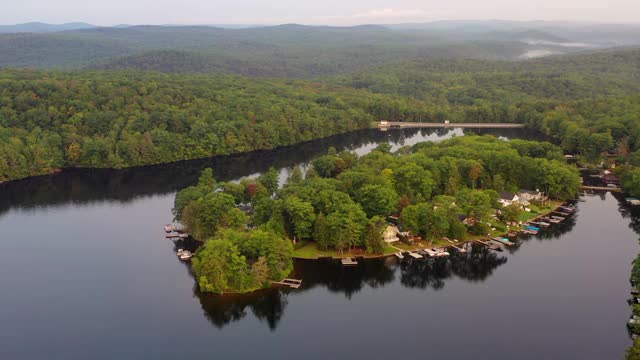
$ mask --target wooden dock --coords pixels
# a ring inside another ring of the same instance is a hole
[[[358,263],[355,259],[351,258],[344,258],[342,259],[341,260],[341,264],[344,266],[354,266],[358,265]]]
[[[378,124],[378,128],[382,129],[397,128],[499,128],[503,129],[524,128],[525,124],[503,123],[448,123],[412,122],[390,121],[380,121]]]
[[[491,250],[498,251],[502,251],[502,247],[495,244],[489,243],[491,242],[487,242],[480,240],[476,240],[476,242],[481,244],[487,247]]]
[[[296,289],[300,287],[302,283],[302,280],[285,278],[281,281],[277,282],[273,282],[273,284],[286,286]]]

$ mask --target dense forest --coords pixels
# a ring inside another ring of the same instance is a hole
[[[381,234],[386,227],[388,215],[398,215],[403,228],[426,239],[438,239],[444,236],[464,240],[468,233],[485,236],[492,227],[506,230],[506,223],[519,221],[521,206],[503,207],[499,202],[499,192],[543,188],[545,193],[556,199],[574,198],[580,185],[578,170],[565,162],[560,148],[548,143],[519,140],[503,141],[491,136],[465,136],[438,143],[424,142],[391,154],[389,145],[382,145],[369,154],[360,158],[352,152],[336,153],[335,149],[312,161],[312,167],[304,175],[299,168],[294,170],[283,188],[278,189],[278,174],[272,169],[256,179],[246,179],[238,183],[217,183],[210,170],[204,172],[198,184],[185,189],[176,194],[174,214],[197,239],[205,240],[205,245],[197,252],[193,267],[202,291],[223,292],[251,291],[288,275],[291,265],[285,258],[291,257],[292,243],[287,239],[295,239],[299,242],[315,242],[320,249],[330,248],[340,251],[355,248],[363,249],[368,253],[381,254],[386,250]],[[251,204],[254,211],[249,215],[238,208],[240,204]],[[461,216],[472,220],[469,227],[461,221]]]
[[[331,81],[337,84],[371,91],[377,93],[396,94],[410,97],[441,105],[473,105],[480,106],[486,103],[515,104],[526,102],[549,101],[556,102],[603,96],[619,96],[640,91],[640,49],[630,49],[561,56],[518,62],[493,62],[474,60],[423,60],[389,64],[355,73],[334,77]]]
[[[308,81],[248,78],[239,76],[166,74],[148,72],[0,70],[0,181],[50,173],[63,167],[122,167],[152,164],[278,147],[368,127],[374,120],[478,122],[504,122],[521,123],[554,137],[562,144],[567,152],[584,154],[592,161],[601,153],[619,147],[621,140],[628,151],[638,151],[636,94],[640,91],[638,68],[640,53],[635,49],[511,63],[464,60],[432,60],[387,66],[351,75]]]
[[[406,113],[418,113],[423,106],[410,99],[372,94],[368,92],[317,83],[279,80],[259,80],[228,76],[192,76],[143,73],[77,72],[72,73],[11,70],[0,70],[0,181],[49,173],[61,167],[121,167],[152,164],[279,147],[368,127],[373,120],[395,116],[404,119]]]

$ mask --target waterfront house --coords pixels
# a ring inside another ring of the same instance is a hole
[[[498,200],[503,206],[508,206],[512,204],[513,203],[519,203],[520,199],[518,195],[514,193],[510,192],[501,192],[500,195],[499,193],[500,197]]]
[[[532,191],[534,190],[520,190],[518,193],[519,200],[523,205],[527,205],[531,202],[538,202],[546,200],[546,198],[542,192],[538,190]]]
[[[385,242],[389,243],[394,242],[396,242],[400,240],[398,237],[399,231],[396,225],[389,225],[384,231],[382,235]]]

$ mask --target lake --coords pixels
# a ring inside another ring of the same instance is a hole
[[[165,239],[161,226],[170,221],[175,191],[193,184],[202,168],[213,167],[217,179],[227,181],[256,175],[274,165],[285,179],[291,166],[307,164],[312,157],[325,153],[330,146],[365,153],[382,142],[391,142],[395,148],[425,140],[435,140],[462,134],[462,130],[433,130],[362,131],[272,151],[124,170],[79,170],[0,185],[0,225],[3,247],[0,253],[0,359],[168,359],[193,357],[231,359],[345,358],[364,359],[415,357],[438,359],[620,359],[631,342],[626,326],[631,311],[628,305],[630,264],[638,252],[637,232],[640,228],[640,215],[610,193],[584,197],[574,217],[539,236],[523,239],[519,245],[499,253],[476,249],[467,257],[456,256],[435,262],[388,259],[368,260],[353,268],[343,268],[335,262],[296,261],[295,272],[305,282],[299,290],[270,290],[243,296],[225,297],[198,294],[188,265],[176,258],[174,243]],[[526,136],[521,130],[491,131],[507,138]]]

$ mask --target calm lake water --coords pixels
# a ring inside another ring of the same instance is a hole
[[[0,223],[2,246],[0,253],[0,359],[148,359],[203,358],[236,359],[343,358],[366,359],[416,357],[432,359],[620,359],[631,342],[625,325],[630,315],[628,278],[632,260],[639,251],[635,229],[640,229],[640,214],[632,214],[609,193],[584,198],[574,218],[537,237],[523,239],[518,246],[498,254],[477,249],[469,256],[434,262],[389,259],[367,261],[355,268],[344,269],[333,262],[297,261],[295,275],[305,280],[300,290],[267,291],[234,298],[197,294],[188,265],[176,259],[174,243],[164,239],[162,225],[170,221],[174,192],[195,182],[201,169],[210,165],[221,181],[253,176],[273,165],[281,169],[283,178],[293,164],[303,164],[332,146],[366,152],[381,142],[391,141],[395,147],[427,139],[435,140],[452,135],[445,129],[434,133],[405,130],[386,133],[365,131],[279,150],[232,157],[118,171],[77,171],[0,186]],[[523,137],[521,132],[510,130],[495,133],[507,137]]]

